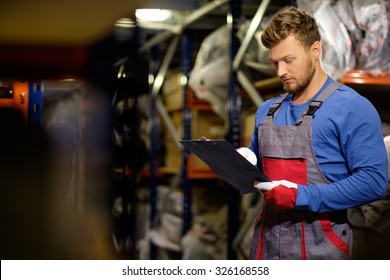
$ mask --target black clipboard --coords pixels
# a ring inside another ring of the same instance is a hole
[[[197,156],[202,160],[225,181],[242,193],[252,193],[258,190],[253,186],[255,181],[269,182],[270,180],[265,176],[263,172],[253,165],[239,153],[236,150],[230,143],[223,139],[212,140],[210,139],[199,139],[195,140],[182,140],[180,141],[186,148]]]

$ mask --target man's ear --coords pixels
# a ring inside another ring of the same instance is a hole
[[[311,49],[312,54],[315,60],[317,61],[321,56],[321,42],[319,41],[315,41],[312,46]]]

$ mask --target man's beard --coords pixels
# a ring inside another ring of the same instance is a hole
[[[311,81],[314,75],[315,71],[315,68],[312,63],[310,59],[307,64],[306,70],[301,80],[295,80],[297,83],[297,85],[293,85],[285,84],[283,86],[284,91],[287,92],[294,94],[294,98],[301,96],[302,92],[307,88]]]

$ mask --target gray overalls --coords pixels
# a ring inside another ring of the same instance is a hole
[[[348,259],[350,255],[352,246],[352,232],[348,223],[346,211],[323,213],[317,213],[308,211],[288,210],[281,210],[270,204],[264,204],[262,211],[255,222],[255,228],[251,246],[250,259]],[[314,113],[321,105],[341,84],[333,82],[319,95],[317,99],[312,101],[306,110],[298,119],[294,126],[273,126],[273,119],[277,114],[281,104],[287,96],[287,94],[282,95],[270,108],[266,117],[258,129],[259,153],[261,160],[263,171],[272,181],[284,179],[301,185],[323,185],[329,183],[320,169],[315,156],[312,143],[312,131],[311,122],[314,117]]]

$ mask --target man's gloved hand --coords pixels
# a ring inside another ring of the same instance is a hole
[[[296,198],[298,190],[297,184],[291,182],[286,180],[278,180],[280,181],[264,182],[260,182],[256,181],[254,184],[254,187],[261,191],[264,196],[264,200],[268,203],[273,204],[279,208],[284,209],[293,209],[295,206]]]
[[[257,158],[254,152],[248,148],[246,147],[241,147],[235,150],[239,153],[251,163],[251,164],[256,165],[257,163]]]

